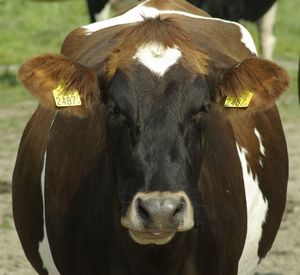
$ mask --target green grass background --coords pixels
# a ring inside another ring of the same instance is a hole
[[[0,0],[0,64],[20,64],[30,57],[47,52],[59,52],[60,47],[65,36],[73,29],[79,26],[89,23],[89,19],[85,0],[46,1],[18,0]]]
[[[33,56],[45,53],[58,53],[65,36],[76,27],[90,23],[85,0],[0,0],[0,65],[20,64]],[[287,65],[286,67],[292,79],[291,92],[283,96],[280,102],[280,106],[283,111],[283,115],[292,116],[299,114],[299,109],[297,104],[296,87],[296,77],[297,71],[296,64],[298,60],[300,51],[300,23],[299,0],[279,0],[279,6],[277,14],[276,25],[275,29],[277,38],[277,42],[274,54],[275,60],[284,61]],[[14,73],[5,70],[5,68],[0,71],[0,108],[4,108],[17,106],[24,101],[32,99],[18,83]],[[247,25],[255,40],[257,40],[257,36],[256,29],[254,24]]]

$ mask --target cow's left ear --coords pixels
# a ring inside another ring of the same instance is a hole
[[[85,116],[93,110],[93,106],[98,102],[99,102],[100,94],[96,72],[92,69],[75,62],[67,57],[62,55],[56,55],[48,54],[46,55],[38,56],[24,63],[20,68],[18,76],[23,84],[39,101],[42,106],[52,109],[60,110],[64,113],[81,117]]]
[[[266,108],[274,103],[278,98],[289,86],[289,77],[284,69],[272,62],[257,58],[250,58],[252,59],[247,59],[229,69],[223,69],[218,72],[215,99],[217,103],[229,108],[236,107],[254,111]]]

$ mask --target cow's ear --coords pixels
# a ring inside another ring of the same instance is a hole
[[[218,104],[222,104],[228,110],[237,110],[233,107],[243,108],[245,110],[260,111],[258,110],[267,108],[273,104],[278,98],[289,86],[289,79],[288,75],[284,69],[272,62],[266,60],[255,58],[245,60],[229,69],[223,69],[218,72],[215,99]]]
[[[20,68],[18,76],[25,87],[39,100],[40,104],[48,108],[61,110],[66,113],[77,116],[85,116],[93,110],[93,106],[99,101],[100,93],[97,81],[97,77],[95,71],[82,65],[77,63],[66,57],[61,55],[42,55],[34,58],[24,63]]]

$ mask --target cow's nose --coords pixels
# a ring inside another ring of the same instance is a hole
[[[184,218],[186,210],[186,202],[184,197],[179,195],[177,196],[169,196],[169,197],[150,195],[140,196],[136,198],[136,214],[138,218],[143,224],[146,229],[159,230],[175,230]]]

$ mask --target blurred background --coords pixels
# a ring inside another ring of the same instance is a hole
[[[0,0],[0,275],[26,275],[35,274],[28,263],[24,255],[14,228],[11,207],[11,178],[19,141],[26,122],[38,104],[18,82],[16,75],[19,65],[33,56],[45,53],[59,53],[61,45],[65,37],[70,31],[79,26],[89,24],[89,18],[86,1],[82,0]],[[297,82],[298,64],[300,49],[300,13],[299,0],[279,0],[275,26],[275,32],[277,39],[273,59],[287,70],[291,78],[291,86],[288,92],[283,95],[278,103],[279,108],[282,118],[288,144],[290,159],[290,176],[287,205],[282,225],[272,249],[267,258],[262,264],[259,270],[260,275],[300,275],[300,155],[300,111],[297,93]],[[250,31],[257,43],[258,35],[255,25],[247,22],[246,26]]]

